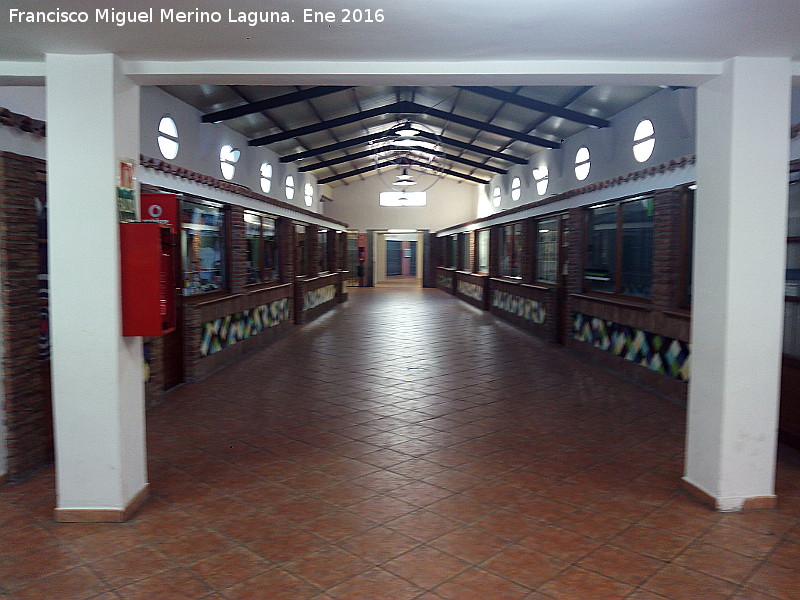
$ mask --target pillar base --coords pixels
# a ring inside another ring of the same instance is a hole
[[[124,509],[66,509],[56,508],[54,512],[54,518],[57,522],[70,523],[120,523],[129,520],[145,501],[149,494],[149,482],[141,489],[127,505]]]
[[[715,510],[722,512],[733,512],[777,508],[777,496],[773,495],[765,496],[737,497],[729,497],[717,498],[683,478],[681,483],[684,490],[697,500]]]

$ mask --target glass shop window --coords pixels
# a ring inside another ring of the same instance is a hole
[[[652,258],[654,215],[653,198],[649,197],[589,209],[587,267],[584,276],[587,288],[593,290],[647,298],[651,296],[652,280]]]
[[[447,237],[447,267],[456,268],[458,263],[458,237],[456,233]]]
[[[483,273],[488,273],[489,269],[490,247],[490,231],[487,229],[477,231],[477,265],[476,272]]]
[[[317,235],[317,240],[319,256],[319,261],[317,271],[320,273],[328,272],[328,245],[327,241],[328,229],[319,229]]]
[[[460,269],[466,271],[472,271],[472,259],[470,233],[466,232],[459,234],[460,254]]]
[[[559,228],[559,221],[557,217],[550,219],[544,219],[537,222],[536,270],[536,279],[542,282],[555,284],[557,281],[558,269],[557,265]]]
[[[295,252],[296,264],[296,276],[305,276],[307,273],[307,257],[306,234],[306,227],[302,225],[296,225],[296,248]]]
[[[226,284],[225,223],[225,213],[221,206],[183,200],[181,210],[181,233],[183,284],[183,294],[187,296],[210,292],[223,288]]]
[[[500,234],[498,240],[499,245],[498,252],[500,263],[499,273],[501,276],[517,278],[521,277],[520,268],[520,262],[522,254],[522,223],[516,223],[499,227]]]
[[[245,232],[247,244],[247,274],[246,283],[252,284],[275,281],[279,280],[278,246],[277,241],[275,219],[255,213],[245,213]]]

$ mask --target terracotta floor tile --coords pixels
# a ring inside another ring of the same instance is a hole
[[[729,582],[676,565],[668,565],[642,585],[645,589],[653,591],[675,600],[695,600],[699,598],[706,600],[724,600],[729,598],[738,587]]]
[[[547,526],[520,541],[520,544],[567,562],[574,562],[600,547],[600,542],[575,533],[565,529],[552,526]]]
[[[554,558],[548,555],[526,547],[514,546],[509,546],[480,565],[483,569],[511,580],[521,585],[534,589],[555,576],[568,567],[569,563]]]
[[[191,573],[184,569],[178,568],[114,590],[123,600],[152,600],[156,598],[168,598],[172,600],[187,600],[199,598],[208,595],[211,591],[206,584],[194,577]]]
[[[327,547],[312,553],[304,557],[283,565],[284,570],[313,584],[323,589],[327,589],[345,581],[371,568],[371,564],[362,559],[335,547]]]
[[[211,589],[218,590],[228,587],[260,574],[272,568],[271,563],[245,548],[237,547],[232,549],[199,561],[190,566],[188,570],[198,578],[204,581]]]
[[[750,579],[744,584],[749,588],[756,590],[783,600],[797,600],[800,587],[800,565],[795,565],[795,568],[788,568],[775,564],[766,563],[757,569]]]
[[[232,542],[210,530],[200,530],[175,537],[159,543],[155,547],[170,559],[182,564],[190,564],[231,548]]]
[[[472,568],[434,589],[434,593],[447,600],[485,600],[489,597],[493,600],[521,600],[531,591],[524,587],[477,568]]]
[[[603,546],[579,561],[577,565],[585,569],[631,585],[639,585],[666,564],[662,561],[651,557],[610,546]]]
[[[455,530],[462,526],[462,524],[452,519],[424,509],[419,510],[408,514],[389,522],[385,525],[395,531],[420,541],[426,542]]]
[[[424,591],[419,587],[382,569],[376,568],[358,575],[352,579],[329,590],[328,594],[337,600],[416,600]]]
[[[106,590],[107,586],[84,566],[50,576],[15,590],[9,597],[15,600],[52,600],[56,598],[60,600],[82,600],[97,596]]]
[[[691,545],[673,560],[675,564],[739,584],[749,577],[759,564],[759,560],[706,544],[697,543]]]
[[[356,535],[340,542],[337,546],[351,553],[375,564],[380,564],[398,556],[419,545],[419,541],[394,531],[386,527],[381,526]]]
[[[478,563],[495,554],[500,550],[508,546],[508,541],[493,535],[475,526],[466,526],[444,535],[430,542],[430,546],[472,563]]]
[[[633,587],[615,580],[575,567],[571,567],[540,587],[539,591],[558,600],[585,600],[590,598],[594,600],[616,600],[624,598],[633,591]]]
[[[779,453],[776,484],[778,509],[730,514],[714,512],[681,491],[685,411],[471,307],[437,290],[353,289],[347,307],[315,322],[307,334],[286,336],[197,383],[180,386],[147,413],[148,466],[152,495],[131,522],[120,524],[55,524],[55,476],[53,466],[17,484],[0,487],[0,598],[62,600],[74,598],[172,600],[475,600],[599,600],[627,596],[624,600],[795,600],[800,556],[800,467]]]
[[[693,541],[689,538],[681,537],[661,530],[634,525],[610,540],[611,544],[631,551],[636,552],[662,560],[671,560],[683,550]]]
[[[275,568],[226,589],[222,592],[227,600],[307,600],[318,595],[320,591],[313,586],[280,569]]]
[[[176,564],[162,553],[150,547],[145,546],[119,554],[112,557],[91,563],[91,570],[112,588],[117,588],[168,570],[175,568]]]
[[[415,584],[424,589],[431,589],[461,572],[471,565],[466,562],[429,546],[421,546],[383,564],[383,568]]]

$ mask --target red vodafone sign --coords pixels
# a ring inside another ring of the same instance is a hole
[[[177,233],[179,229],[178,210],[178,200],[176,194],[162,193],[142,193],[140,196],[140,218],[142,222],[154,222],[169,225],[172,233]]]

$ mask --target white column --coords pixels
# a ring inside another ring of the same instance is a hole
[[[685,482],[721,510],[738,510],[773,506],[783,318],[786,240],[791,80],[791,67],[789,59],[738,57],[727,62],[723,74],[697,89],[697,173],[692,322],[692,372],[689,395]]]
[[[57,493],[56,519],[68,521],[123,521],[145,497],[147,489],[142,354],[142,339],[121,337],[120,264],[116,188],[119,158],[138,159],[139,153],[139,89],[122,74],[114,55],[48,55],[46,59],[49,249],[53,392],[56,457]]]

